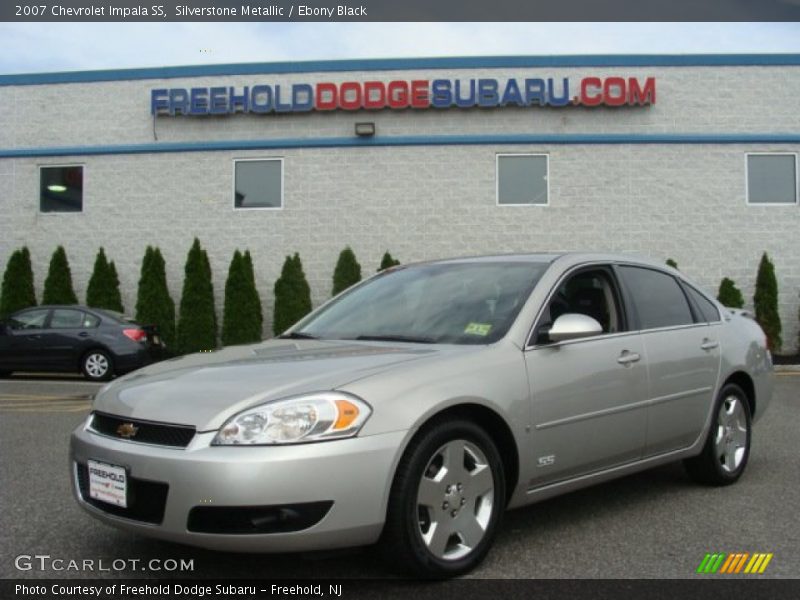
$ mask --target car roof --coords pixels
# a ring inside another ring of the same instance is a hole
[[[630,263],[644,265],[666,270],[672,269],[663,263],[641,255],[612,253],[588,252],[557,252],[543,253],[516,253],[485,255],[451,258],[428,261],[419,264],[450,264],[484,262],[504,262],[559,263],[566,267],[591,262]]]

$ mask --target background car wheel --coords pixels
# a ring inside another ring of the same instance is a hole
[[[418,576],[429,577],[449,577],[467,572],[482,561],[489,549],[505,507],[505,480],[502,462],[495,444],[485,431],[471,421],[460,420],[441,422],[421,431],[411,443],[399,465],[392,488],[383,540],[384,549],[394,563]]]
[[[749,456],[751,437],[751,416],[749,403],[745,394],[736,384],[728,384],[721,390],[714,407],[713,419],[702,454],[684,461],[685,468],[693,480],[710,485],[729,485],[738,480],[745,468]]]
[[[111,378],[113,371],[113,365],[110,356],[105,352],[101,350],[91,350],[84,355],[81,362],[81,370],[86,378],[93,381],[105,381]]]

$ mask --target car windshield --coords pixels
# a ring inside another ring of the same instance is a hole
[[[397,268],[384,273],[346,293],[323,309],[299,324],[288,336],[330,339],[347,339],[428,343],[487,344],[498,340],[507,332],[533,287],[547,266],[544,262],[478,261],[458,263],[437,263]]]

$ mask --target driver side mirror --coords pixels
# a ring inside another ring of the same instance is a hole
[[[575,313],[565,313],[557,318],[547,333],[551,342],[558,342],[594,336],[602,333],[602,327],[600,323],[593,318],[583,314]]]

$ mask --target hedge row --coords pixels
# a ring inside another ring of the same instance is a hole
[[[180,354],[216,348],[218,328],[213,291],[212,274],[207,254],[196,237],[187,257],[177,327],[175,320],[175,305],[169,294],[166,279],[165,262],[159,249],[148,246],[143,259],[138,287],[135,317],[139,322],[156,324],[168,348]],[[237,248],[230,264],[225,287],[221,340],[224,346],[259,341],[263,328],[263,312],[256,286],[252,258],[248,250],[242,254]],[[286,257],[281,274],[274,286],[275,304],[273,315],[273,333],[278,336],[311,311],[310,289],[305,276],[299,254]],[[765,252],[759,264],[753,301],[756,319],[766,333],[770,350],[780,351],[782,344],[782,327],[778,309],[778,286],[773,264]],[[13,252],[7,264],[0,292],[0,319],[25,307],[36,305],[29,249],[24,247]],[[86,305],[124,312],[115,263],[108,260],[101,246],[87,288]],[[77,304],[78,300],[73,288],[69,264],[64,247],[58,246],[51,259],[43,291],[42,304]],[[361,280],[361,267],[349,246],[340,253],[334,270],[332,293],[336,295]],[[745,304],[742,293],[727,276],[721,282],[717,298],[725,307],[740,308]],[[400,264],[387,252],[383,257],[378,271]],[[668,265],[677,268],[675,261],[669,258]]]
[[[138,322],[156,325],[167,347],[177,355],[216,348],[218,328],[210,263],[206,252],[196,237],[187,256],[177,322],[175,304],[170,296],[167,284],[165,262],[159,248],[148,246],[143,257],[134,316]],[[248,249],[242,254],[237,248],[231,261],[225,286],[221,341],[224,346],[260,341],[263,329],[263,309],[256,285],[252,258]],[[310,288],[305,276],[299,254],[286,257],[281,274],[274,286],[275,302],[273,317],[273,334],[280,335],[312,310]],[[0,292],[0,319],[16,311],[37,304],[29,249],[23,246],[12,254],[7,264]],[[107,258],[104,249],[100,248],[87,286],[86,306],[124,312],[115,264]],[[65,249],[60,245],[52,256],[44,288],[42,304],[77,304],[78,300],[73,288],[70,268]],[[347,247],[341,252],[334,271],[333,291],[335,295],[361,280],[361,268],[351,248]],[[387,252],[383,257],[378,271],[400,264]]]

